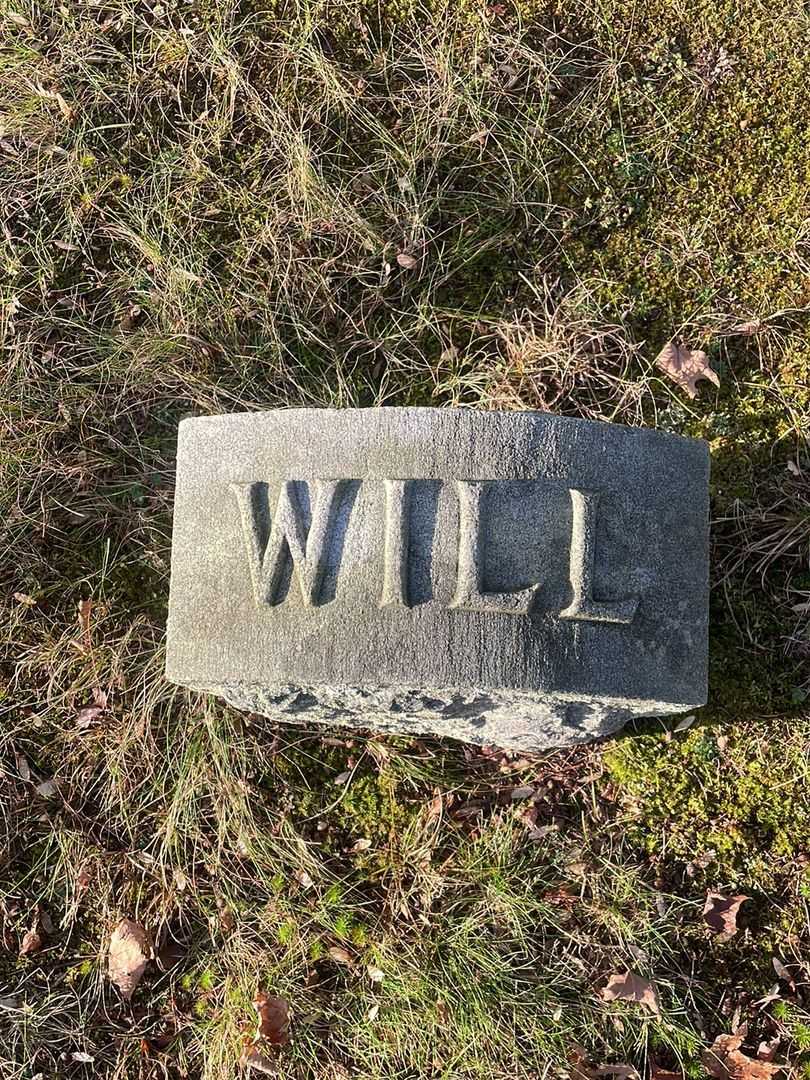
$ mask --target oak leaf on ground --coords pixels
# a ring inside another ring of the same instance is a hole
[[[140,924],[125,917],[117,924],[111,936],[108,953],[109,977],[118,988],[123,999],[127,1001],[131,998],[146,969],[148,963],[152,956],[152,945],[148,934]]]
[[[656,365],[677,384],[682,387],[691,399],[697,396],[697,382],[702,379],[708,380],[719,387],[720,379],[716,372],[711,368],[707,354],[700,350],[694,350],[687,346],[669,341],[661,350],[655,360]]]
[[[751,898],[742,894],[729,897],[717,892],[707,891],[706,899],[703,911],[703,918],[709,930],[726,938],[733,936],[737,931],[737,915],[742,904]]]
[[[622,974],[616,973],[610,975],[606,984],[599,992],[603,1001],[622,1001],[638,1003],[646,1008],[654,1015],[660,1015],[657,989],[651,981],[631,971]]]
[[[770,1062],[751,1058],[740,1049],[743,1039],[741,1035],[719,1035],[710,1049],[704,1050],[701,1054],[702,1063],[709,1075],[717,1080],[771,1080],[774,1074],[782,1070],[783,1066]]]
[[[579,1043],[572,1043],[568,1053],[568,1071],[570,1080],[599,1080],[603,1077],[617,1077],[621,1080],[640,1080],[638,1071],[634,1066],[624,1063],[597,1065],[592,1064],[586,1051]]]

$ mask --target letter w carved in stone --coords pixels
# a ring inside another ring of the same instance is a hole
[[[345,480],[316,480],[310,488],[313,492],[310,524],[308,530],[295,482],[285,480],[281,486],[274,516],[270,516],[268,484],[261,482],[232,483],[231,487],[237,496],[256,603],[259,608],[277,604],[286,572],[288,555],[297,574],[304,606],[317,605],[328,553],[330,524]]]

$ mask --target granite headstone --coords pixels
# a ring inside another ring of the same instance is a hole
[[[631,717],[691,710],[706,700],[708,577],[708,453],[706,443],[656,431],[527,412],[506,413],[424,408],[359,409],[293,409],[186,419],[180,425],[172,555],[167,674],[176,683],[220,695],[237,707],[284,720],[321,721],[381,731],[435,734],[529,751],[595,738],[616,730]]]

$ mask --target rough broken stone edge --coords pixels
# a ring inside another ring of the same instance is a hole
[[[446,688],[428,691],[406,686],[355,687],[234,684],[190,688],[219,696],[234,707],[279,721],[306,724],[311,723],[370,729],[389,734],[448,737],[482,745],[496,745],[509,750],[536,752],[598,739],[617,732],[633,717],[669,715],[697,708],[701,702],[622,701],[568,694],[494,690],[483,688]]]

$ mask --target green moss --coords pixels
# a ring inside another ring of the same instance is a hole
[[[781,723],[778,735],[763,721],[725,727],[703,724],[671,739],[661,735],[629,736],[619,740],[605,755],[605,762],[629,812],[626,823],[630,840],[653,855],[667,854],[668,860],[691,864],[691,872],[707,882],[720,880],[764,893],[784,885],[786,878],[796,873],[810,839],[810,797],[807,793],[807,766],[804,751],[810,725],[798,719]]]
[[[350,852],[355,868],[372,877],[397,862],[400,837],[420,809],[420,803],[413,793],[408,794],[404,780],[385,768],[378,769],[366,759],[357,767],[351,768],[347,750],[341,747],[323,747],[320,759],[292,751],[280,758],[278,771],[289,787],[286,796],[292,800],[294,813],[298,820],[319,823],[317,835],[322,849],[327,852]],[[340,885],[331,885],[323,899],[328,906],[339,907],[343,901]],[[354,852],[350,851],[358,839],[370,841],[368,848]],[[335,787],[334,781],[345,773],[349,774],[344,784]],[[267,782],[273,786],[274,778],[267,777]]]

